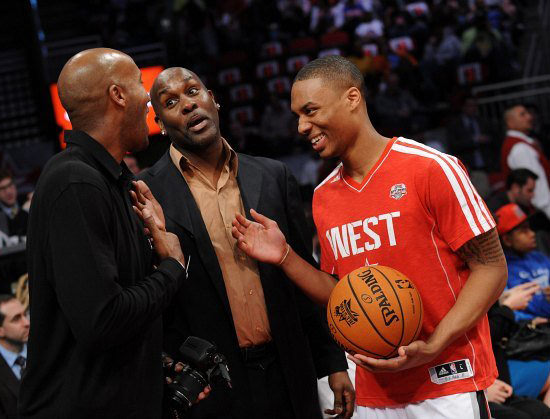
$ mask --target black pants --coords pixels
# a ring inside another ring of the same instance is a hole
[[[273,344],[269,343],[259,348],[255,348],[251,350],[243,350],[243,357],[247,371],[251,387],[250,402],[253,408],[256,413],[255,417],[266,419],[300,419],[295,417],[282,372],[282,369]]]
[[[493,418],[498,419],[546,419],[550,418],[550,408],[540,401],[526,397],[512,396],[506,400],[505,404],[489,403]]]

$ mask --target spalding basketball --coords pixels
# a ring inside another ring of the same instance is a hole
[[[342,278],[331,293],[327,307],[327,317],[330,330],[334,339],[348,352],[361,354],[375,358],[390,358],[396,356],[399,347],[410,343],[416,339],[421,329],[423,314],[422,300],[414,284],[400,272],[387,266],[372,265],[357,269]]]

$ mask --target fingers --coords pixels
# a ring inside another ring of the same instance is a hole
[[[234,228],[242,235],[246,234],[247,228],[248,227],[244,227],[242,223],[238,222],[237,220],[233,220],[233,222],[232,223]],[[250,223],[249,221],[249,225],[250,227]]]
[[[237,221],[237,224],[242,226],[246,228],[252,223],[242,215],[240,213],[236,213],[235,215],[235,219],[233,223],[233,225],[235,225],[235,221]]]
[[[388,359],[377,359],[358,354],[353,356],[349,355],[347,357],[358,365],[372,372],[383,371],[391,371],[398,370],[408,359],[407,355]]]
[[[253,209],[251,209],[250,212],[251,215],[254,219],[256,221],[262,225],[266,228],[273,227],[277,225],[277,223],[269,218],[259,213]]]
[[[355,398],[351,392],[350,391],[346,391],[344,392],[345,404],[345,414],[344,418],[349,419],[353,415],[355,402]]]
[[[156,239],[160,233],[160,231],[158,227],[155,222],[152,212],[147,208],[145,208],[141,211],[143,222],[144,220],[145,226],[149,231],[154,240],[155,239]]]
[[[374,372],[373,368],[372,368],[362,360],[357,357],[362,355],[348,355],[347,358],[349,359],[357,365],[361,367],[370,372]]]
[[[334,399],[333,412],[335,412],[331,414],[338,414],[342,413],[343,409],[342,396],[342,392],[340,391],[334,391]]]

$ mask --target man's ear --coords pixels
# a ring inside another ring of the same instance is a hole
[[[119,86],[115,84],[109,86],[108,91],[110,99],[118,105],[124,107],[126,106],[126,96],[124,90]]]
[[[155,121],[159,126],[162,132],[166,131],[165,130],[164,125],[162,121],[158,116],[155,116]]]
[[[208,92],[208,93],[213,101],[216,106],[218,104],[212,91],[211,90],[207,90]]]
[[[346,99],[352,110],[356,109],[361,103],[362,101],[362,95],[360,91],[357,87],[350,87],[346,92]]]

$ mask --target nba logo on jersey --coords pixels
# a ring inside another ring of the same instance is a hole
[[[390,191],[390,197],[397,200],[403,197],[407,192],[405,184],[400,183],[402,184],[397,184],[393,185]]]
[[[454,363],[450,363],[450,369],[452,374],[456,374],[457,372],[457,371],[456,367]]]

